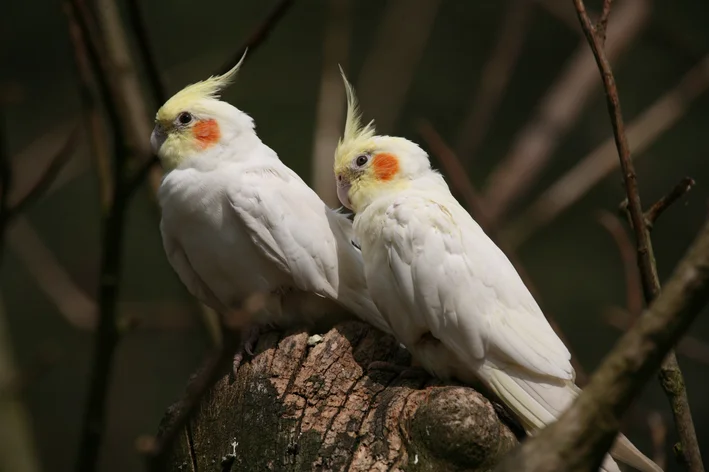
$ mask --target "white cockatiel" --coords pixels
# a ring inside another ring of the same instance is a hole
[[[364,277],[361,253],[353,244],[352,226],[346,216],[330,209],[304,181],[281,161],[275,152],[260,140],[248,115],[218,98],[219,91],[231,82],[244,59],[224,75],[190,85],[171,97],[157,112],[151,143],[166,171],[158,193],[162,213],[161,230],[165,250],[170,263],[192,295],[224,316],[228,326],[253,333],[255,326],[270,325],[287,326],[325,322],[326,327],[351,313],[387,332],[389,328],[370,298]]]
[[[339,200],[355,212],[354,233],[360,243],[365,263],[365,273],[372,297],[398,338],[426,370],[441,379],[457,378],[465,382],[484,385],[515,413],[529,434],[554,421],[579,393],[568,350],[549,325],[538,305],[507,258],[451,194],[442,176],[431,168],[427,154],[416,144],[403,138],[376,135],[372,122],[363,127],[351,85],[345,80],[348,102],[345,132],[336,149],[334,167]],[[657,472],[660,468],[636,449],[623,435],[619,435],[611,452],[615,458],[642,471]],[[602,470],[619,471],[617,464],[607,455]]]

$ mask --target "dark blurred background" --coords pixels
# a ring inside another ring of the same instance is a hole
[[[626,276],[621,249],[632,238],[617,210],[624,194],[601,82],[570,0],[462,1],[458,0],[297,0],[274,25],[270,36],[249,54],[249,60],[223,98],[254,117],[260,137],[329,202],[336,205],[330,167],[344,112],[344,94],[336,64],[341,64],[360,95],[365,118],[375,118],[380,132],[400,135],[421,143],[444,173],[454,161],[462,164],[506,247],[515,251],[536,288],[541,306],[556,318],[583,370],[591,372],[627,326],[638,306],[638,280]],[[24,413],[40,470],[71,470],[76,456],[91,362],[101,244],[100,162],[91,143],[74,50],[62,1],[41,0],[34,2],[4,2],[0,19],[0,102],[5,149],[15,170],[10,200],[21,198],[34,184],[77,124],[82,127],[70,159],[43,196],[8,225],[3,259],[0,331],[0,381],[20,391],[23,404],[13,410],[22,420]],[[645,207],[666,193],[684,176],[694,177],[697,186],[663,215],[652,232],[660,277],[665,280],[707,216],[709,164],[709,3],[704,0],[617,0],[610,19],[607,48],[613,63]],[[142,470],[135,439],[153,433],[167,406],[179,397],[187,380],[214,341],[209,319],[182,287],[165,258],[159,234],[159,213],[151,184],[141,185],[127,210],[118,324],[124,329],[110,380],[107,430],[100,463],[102,471]],[[277,0],[156,0],[139,2],[155,63],[169,95],[211,74],[235,54],[273,8]],[[667,454],[667,470],[680,470],[670,452],[676,438],[667,399],[654,379],[628,415],[625,431],[641,450],[658,459]],[[704,458],[709,458],[709,320],[701,315],[678,350]],[[159,105],[151,89],[132,18],[123,0],[96,0],[101,35],[107,33],[102,14],[120,13],[110,21],[122,26],[140,85],[144,146],[148,143],[152,117]],[[650,433],[661,434],[664,423],[668,437],[654,446]],[[458,160],[440,151],[443,142],[458,155]],[[588,2],[589,11],[599,12],[599,2]]]

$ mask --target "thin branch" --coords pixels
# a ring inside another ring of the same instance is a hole
[[[76,464],[76,472],[93,472],[96,468],[106,422],[107,398],[113,366],[113,358],[119,338],[117,323],[117,305],[119,293],[119,284],[121,277],[124,223],[129,194],[124,191],[126,167],[129,153],[134,153],[136,149],[125,146],[128,127],[134,131],[136,126],[124,121],[132,115],[125,103],[128,97],[121,95],[125,89],[118,86],[113,75],[115,64],[110,61],[113,56],[102,56],[101,52],[105,50],[101,41],[93,32],[98,28],[81,0],[73,0],[65,5],[70,32],[87,56],[97,82],[114,135],[113,163],[114,168],[110,204],[102,211],[102,241],[98,301],[99,314],[97,331],[94,337],[94,346],[87,398],[82,421],[81,435]],[[138,136],[134,135],[132,145],[137,145]],[[102,11],[105,18],[111,11]]]
[[[118,7],[117,0],[95,0],[96,9],[98,13],[97,23],[102,34],[102,39],[107,55],[107,62],[114,73],[111,79],[117,111],[126,122],[122,124],[125,141],[128,151],[125,156],[125,172],[129,171],[130,164],[146,162],[153,154],[148,138],[152,128],[152,118],[147,105],[136,66],[128,44],[128,36]],[[158,189],[162,175],[159,169],[153,169],[149,176],[149,182],[154,192]],[[132,188],[127,192],[132,195]]]
[[[647,228],[651,230],[659,216],[670,206],[692,189],[696,182],[691,177],[685,177],[665,196],[660,199],[647,210],[644,215]]]
[[[147,25],[143,15],[139,0],[127,0],[126,5],[129,19],[134,30],[138,46],[137,49],[141,55],[141,63],[145,69],[152,95],[155,101],[160,104],[164,103],[168,98],[149,37]]]
[[[5,471],[22,472],[40,472],[41,468],[32,426],[32,419],[25,402],[25,395],[22,388],[24,377],[22,373],[18,368],[13,351],[13,345],[4,303],[0,299],[0,418],[0,436],[2,440],[0,447],[0,469]]]
[[[611,8],[613,0],[603,0],[602,11],[600,18],[597,23],[595,27],[595,32],[600,41],[601,45],[604,45],[606,40],[606,32],[608,21],[610,16]]]
[[[118,126],[111,127],[115,153],[124,153],[123,137],[120,125],[122,119],[118,109],[119,105],[113,91],[114,84],[112,84],[113,70],[111,64],[107,62],[107,56],[102,43],[96,32],[95,20],[86,7],[83,0],[65,0],[63,4],[65,14],[67,18],[69,32],[75,51],[75,57],[77,61],[85,59],[96,81],[96,88],[101,100],[105,105],[105,110],[109,122]],[[77,64],[80,74],[82,74],[82,64]]]
[[[709,221],[703,227],[673,273],[662,292],[628,332],[619,340],[594,374],[586,388],[560,418],[523,443],[521,447],[505,458],[496,468],[495,472],[582,472],[596,472],[617,435],[622,415],[659,366],[667,353],[680,338],[709,301]]]
[[[95,83],[86,43],[83,39],[83,34],[77,20],[69,7],[65,6],[69,24],[69,32],[74,56],[75,64],[79,78],[79,85],[85,123],[90,138],[91,152],[99,183],[101,208],[105,210],[110,206],[113,193],[113,179],[108,145],[106,141],[105,129],[98,102],[99,87]]]
[[[122,124],[129,151],[128,159],[134,159],[152,154],[148,137],[152,128],[151,117],[143,93],[136,66],[128,44],[128,38],[121,17],[116,0],[95,0],[97,15],[97,28],[101,33],[101,40],[107,55],[106,62],[113,75],[110,80],[113,85],[114,100],[117,105],[117,111],[126,122]]]
[[[504,228],[504,237],[512,246],[516,247],[522,244],[538,231],[556,218],[589,192],[591,188],[616,169],[619,165],[613,138],[609,138],[584,158],[574,167],[560,178],[535,200],[522,215]],[[685,74],[678,84],[657,100],[627,127],[626,131],[632,147],[632,156],[636,159],[658,139],[684,116],[691,104],[709,88],[709,55],[706,55],[698,64]]]
[[[36,472],[41,470],[37,460],[37,454],[31,429],[31,422],[22,397],[22,393],[16,385],[20,375],[17,370],[12,353],[12,349],[6,317],[4,304],[0,299],[0,415],[2,419],[0,423],[0,435],[3,443],[0,447],[0,466],[5,470],[9,470],[25,472]],[[7,227],[9,220],[9,199],[13,175],[5,133],[4,113],[0,113],[0,261],[4,260]]]
[[[77,126],[71,133],[62,147],[52,159],[47,167],[41,176],[32,188],[17,202],[11,208],[7,208],[7,213],[6,217],[9,221],[24,211],[45,194],[47,190],[54,182],[57,176],[74,153],[78,139],[79,133],[79,129]]]
[[[650,234],[645,222],[634,166],[630,154],[630,149],[625,131],[617,88],[611,68],[599,37],[594,33],[593,26],[586,12],[583,0],[574,0],[580,22],[595,58],[603,81],[610,115],[628,200],[628,208],[636,237],[637,259],[646,301],[650,303],[660,294],[660,287]],[[681,454],[690,471],[699,472],[704,470],[697,438],[684,384],[684,379],[673,351],[670,350],[660,369],[660,381],[670,401],[678,434],[681,442]]]
[[[685,335],[678,343],[675,349],[677,353],[691,360],[704,364],[709,365],[709,344],[691,335]],[[624,332],[631,328],[637,317],[631,316],[627,311],[616,308],[609,308],[603,316],[604,321],[610,326]]]
[[[452,184],[454,191],[463,197],[464,202],[473,217],[485,232],[500,248],[506,255],[517,271],[521,278],[536,300],[541,300],[541,296],[517,255],[498,235],[496,228],[487,215],[484,207],[458,156],[452,150],[428,121],[422,120],[419,125],[419,132],[435,157],[439,160]],[[586,373],[571,349],[568,341],[556,320],[548,310],[542,310],[548,322],[559,337],[569,349],[572,354],[571,361],[576,373],[576,380],[579,385],[583,385],[586,380]]]
[[[294,3],[294,0],[280,0],[266,17],[255,29],[240,48],[226,61],[223,64],[217,73],[223,74],[230,70],[242,57],[247,49],[251,52],[245,59],[246,63],[253,55],[254,50],[264,43],[268,38],[275,27],[284,16]]]
[[[606,211],[598,211],[597,220],[612,236],[618,248],[620,254],[625,276],[626,294],[626,308],[631,315],[635,318],[641,314],[643,307],[642,287],[638,274],[634,247],[621,221],[611,213]]]
[[[525,195],[537,178],[549,163],[558,144],[576,122],[588,100],[599,84],[596,67],[592,55],[582,38],[575,53],[568,61],[561,73],[537,106],[537,110],[525,126],[517,134],[508,153],[497,165],[488,177],[484,192],[486,207],[493,220],[501,220],[513,204]],[[609,26],[608,57],[614,60],[620,56],[643,29],[649,17],[649,4],[647,0],[626,0],[620,6]]]
[[[125,227],[125,214],[129,200],[143,180],[150,172],[155,162],[146,139],[150,126],[135,70],[127,46],[125,34],[114,0],[100,0],[99,9],[103,37],[95,33],[99,30],[94,19],[81,0],[72,0],[65,4],[71,34],[88,59],[109,119],[109,128],[114,132],[113,167],[109,204],[103,208],[102,223],[102,251],[100,267],[100,284],[98,297],[99,317],[98,327],[94,340],[94,353],[76,466],[76,472],[93,472],[96,468],[106,423],[107,401],[115,351],[120,335],[117,323],[118,302],[122,267],[123,234]],[[144,162],[139,170],[128,176],[128,158]],[[253,41],[262,42],[270,28],[258,30]],[[280,3],[282,7],[293,2],[288,0]]]
[[[200,369],[191,379],[182,398],[170,408],[171,412],[169,422],[161,425],[158,437],[141,440],[140,449],[147,459],[147,469],[152,472],[161,472],[166,470],[166,461],[172,449],[173,444],[198,407],[201,399],[209,390],[225,369],[228,364],[234,367],[235,354],[244,347],[244,339],[232,329],[223,329],[223,341],[221,346],[207,359]],[[254,314],[255,307],[249,307],[249,303],[245,301],[242,314],[232,313],[240,319],[247,319]]]
[[[458,155],[463,156],[468,164],[474,159],[474,155],[477,151],[495,118],[496,111],[502,99],[524,44],[530,22],[533,4],[528,0],[514,0],[510,4],[503,20],[498,29],[496,44],[490,56],[483,69],[481,79],[470,103],[470,112],[462,123],[456,147]]]

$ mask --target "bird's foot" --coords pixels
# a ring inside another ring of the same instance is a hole
[[[235,377],[237,376],[238,370],[246,355],[253,356],[254,352],[253,351],[257,343],[261,333],[260,327],[254,326],[255,327],[248,328],[243,337],[242,341],[233,358],[232,366],[232,370]]]
[[[419,366],[406,366],[392,363],[385,361],[374,361],[367,366],[367,371],[376,371],[376,370],[392,372],[398,374],[398,377],[403,378],[419,378],[428,376],[427,372]]]

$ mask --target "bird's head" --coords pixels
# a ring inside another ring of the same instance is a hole
[[[154,130],[151,135],[151,143],[153,150],[158,156],[166,171],[174,169],[186,162],[215,151],[242,133],[253,133],[254,128],[253,121],[249,116],[227,103],[219,100],[219,92],[232,82],[245,58],[245,53],[238,64],[223,75],[214,76],[186,87],[166,101],[156,114]]]
[[[417,177],[431,170],[427,154],[415,143],[400,137],[386,136],[377,136],[373,121],[363,125],[354,90],[341,69],[347,96],[347,113],[344,133],[336,148],[334,170],[336,181],[338,198],[343,205],[356,213],[361,211],[379,196],[405,188]]]

